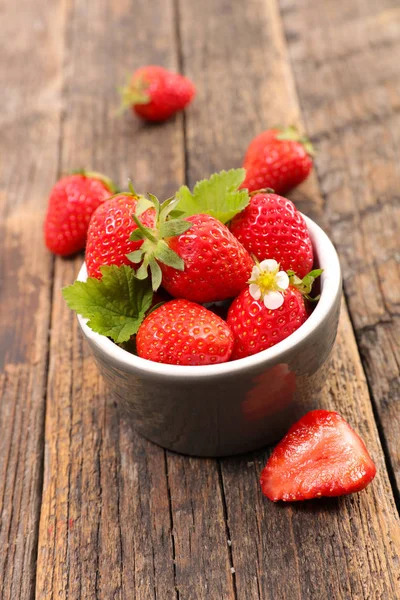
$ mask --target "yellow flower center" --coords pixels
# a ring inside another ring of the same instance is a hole
[[[272,271],[263,271],[258,275],[256,279],[251,282],[256,284],[259,288],[263,297],[267,292],[275,291],[281,291],[281,289],[278,285],[276,281],[276,276],[278,272],[279,266],[276,270]]]

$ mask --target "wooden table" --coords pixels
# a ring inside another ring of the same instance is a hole
[[[0,599],[37,599],[217,600],[400,599],[400,532],[398,511],[400,475],[399,320],[400,289],[396,262],[399,258],[400,122],[400,7],[396,1],[294,0],[75,0],[4,0],[1,7],[0,219],[1,339],[0,418]],[[247,143],[256,134],[275,123],[297,123],[306,129],[318,151],[314,176],[291,196],[301,209],[325,227],[338,247],[343,267],[345,299],[330,374],[324,390],[323,406],[337,409],[363,436],[377,465],[378,475],[367,491],[349,497],[283,506],[271,503],[262,497],[257,479],[270,450],[238,458],[218,460],[192,459],[166,452],[133,433],[106,392],[72,315],[62,300],[60,288],[73,281],[83,257],[56,261],[43,247],[41,227],[49,190],[61,172],[85,166],[106,172],[123,186],[131,176],[137,189],[167,197],[185,180],[189,185],[215,171],[240,165]],[[134,67],[153,62],[184,72],[196,82],[199,96],[189,110],[162,126],[144,126],[130,114],[118,119],[116,87]]]

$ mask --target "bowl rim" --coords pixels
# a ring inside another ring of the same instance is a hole
[[[321,276],[321,296],[315,309],[306,321],[296,331],[274,346],[251,356],[228,362],[210,365],[188,366],[159,363],[138,357],[121,348],[110,339],[93,331],[88,327],[87,322],[81,315],[77,315],[80,326],[86,338],[114,363],[118,363],[121,369],[131,371],[139,371],[148,376],[168,377],[182,380],[232,374],[236,375],[255,367],[272,362],[277,363],[282,361],[285,354],[289,351],[293,350],[308,338],[328,317],[335,305],[338,296],[341,292],[341,270],[338,256],[333,244],[327,235],[312,219],[301,213],[306,222],[310,234],[315,254],[318,258],[319,267],[325,270]],[[86,265],[84,261],[76,279],[84,282],[87,278]]]

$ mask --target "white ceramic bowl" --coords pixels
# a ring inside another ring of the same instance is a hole
[[[341,273],[337,253],[329,238],[315,222],[303,215],[306,221],[314,248],[316,262],[324,271],[321,277],[321,297],[315,309],[305,323],[295,332],[272,348],[246,358],[226,363],[206,366],[175,366],[148,361],[125,351],[107,338],[92,331],[82,317],[78,316],[80,326],[102,374],[120,405],[131,420],[134,427],[148,439],[168,449],[197,456],[222,456],[250,451],[279,439],[291,424],[307,411],[318,407],[318,394],[324,380],[323,370],[336,338],[341,296]],[[88,275],[84,264],[77,278],[83,282]]]

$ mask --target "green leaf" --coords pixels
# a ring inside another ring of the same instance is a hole
[[[111,194],[114,195],[118,193],[118,188],[110,178],[99,172],[84,169],[72,170],[70,174],[80,174],[85,177],[92,178],[99,180],[109,189]]]
[[[184,269],[184,261],[174,250],[173,251],[163,239],[158,243],[154,253],[156,259],[165,264],[178,270],[183,271]]]
[[[185,216],[201,213],[206,213],[225,223],[229,221],[246,207],[250,199],[247,189],[240,190],[238,189],[245,179],[245,169],[232,169],[211,175],[210,179],[199,181],[195,186],[192,193],[187,186],[182,186],[178,191],[176,195],[179,201],[175,209]]]
[[[316,269],[311,271],[302,279],[297,276],[294,271],[290,270],[287,271],[290,280],[290,284],[294,287],[298,289],[307,299],[311,300],[309,295],[312,289],[313,284],[316,278],[322,274],[323,270],[321,269]]]
[[[129,190],[132,195],[132,196],[136,197],[138,196],[133,185],[133,183],[129,178],[128,186]]]
[[[145,236],[144,232],[137,228],[131,234],[129,238],[130,241],[137,241],[142,240],[146,237]]]
[[[136,81],[134,85],[131,80],[131,75],[127,79],[127,85],[117,88],[121,98],[121,102],[119,112],[120,114],[133,105],[138,104],[146,104],[150,102],[150,96],[145,93],[145,87],[140,81]]]
[[[132,262],[136,264],[140,262],[142,262],[141,261],[143,257],[143,250],[139,249],[128,254],[126,254],[126,257]]]
[[[139,280],[143,280],[147,278],[148,272],[149,259],[147,255],[145,257],[142,264],[136,272],[135,275]]]
[[[140,281],[135,276],[134,270],[126,265],[119,266],[111,265],[101,267],[102,279],[88,278],[86,282],[76,281],[73,285],[63,288],[62,292],[68,306],[88,320],[88,325],[93,331],[112,338],[117,344],[128,341],[132,335],[136,334],[145,316],[146,311],[150,308],[153,294],[149,280]]]
[[[184,233],[191,228],[193,224],[187,221],[178,219],[167,221],[163,223],[160,229],[160,233],[161,237],[165,238],[172,237],[180,235]]]
[[[152,287],[153,291],[157,291],[161,284],[162,278],[162,274],[160,266],[158,264],[154,258],[149,259],[149,264],[151,275],[151,279]]]
[[[316,278],[318,277],[322,274],[323,270],[321,269],[315,269],[307,274],[303,279],[302,282],[302,292],[307,295],[311,292],[313,284]]]
[[[175,197],[177,196],[172,196],[164,201],[162,204],[160,213],[160,217],[162,221],[165,221],[171,212],[174,211],[174,218],[176,218],[177,214],[180,211],[176,211],[175,209],[179,202],[179,198]]]
[[[157,239],[150,228],[144,226],[135,215],[132,215],[132,217],[137,226],[138,230],[139,229],[143,235],[143,237],[148,239],[155,244],[156,244],[158,240]],[[130,239],[132,239],[134,232],[133,232]],[[144,238],[140,238],[138,239],[142,239]]]
[[[280,131],[276,137],[278,140],[299,141],[300,141],[301,137],[301,135],[298,130],[296,126],[291,125],[284,128],[280,128]]]
[[[315,151],[311,142],[307,136],[301,135],[297,128],[292,125],[285,128],[280,128],[280,133],[276,136],[278,140],[283,140],[296,141],[302,144],[307,153],[311,156],[315,156]]]
[[[135,209],[135,214],[137,217],[141,216],[144,212],[150,208],[154,208],[154,203],[150,200],[144,197],[145,196],[140,196]]]

